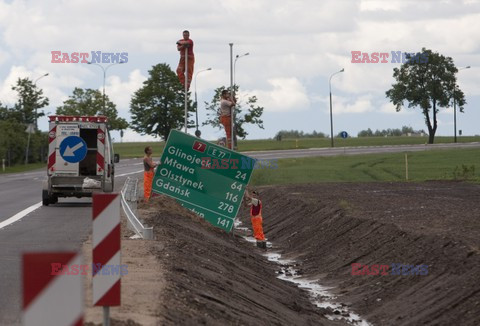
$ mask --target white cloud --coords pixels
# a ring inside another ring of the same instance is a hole
[[[121,117],[129,117],[130,102],[132,94],[136,91],[143,86],[143,82],[148,78],[141,74],[140,70],[136,69],[130,73],[126,82],[122,83],[120,76],[113,75],[107,78],[105,91],[109,98],[116,104],[118,112]]]
[[[50,75],[39,83],[50,100],[50,111],[63,102],[75,87],[101,89],[103,81],[101,69],[80,64],[52,64],[50,50],[69,52],[112,51],[129,53],[129,64],[111,68],[107,75],[106,92],[117,105],[120,116],[129,117],[128,109],[131,96],[141,85],[152,65],[165,62],[174,70],[178,61],[175,41],[180,38],[182,29],[189,29],[195,42],[196,72],[209,66],[213,69],[198,76],[199,102],[210,101],[214,88],[230,85],[230,56],[228,43],[234,42],[234,54],[251,53],[237,62],[236,82],[251,95],[257,95],[267,112],[300,112],[299,116],[315,109],[315,99],[322,99],[323,107],[328,108],[328,77],[343,67],[346,71],[332,78],[332,92],[338,97],[334,106],[338,113],[361,113],[373,119],[390,119],[390,109],[385,93],[393,82],[392,71],[399,64],[351,64],[351,51],[376,52],[404,51],[415,52],[425,46],[453,58],[458,66],[472,65],[471,69],[458,73],[459,84],[467,98],[465,121],[471,125],[466,130],[479,129],[473,122],[480,120],[480,112],[472,109],[480,105],[480,75],[477,70],[480,64],[480,1],[353,1],[281,0],[274,3],[267,0],[249,0],[201,1],[185,0],[145,1],[138,5],[126,0],[111,1],[77,0],[68,1],[48,0],[37,2],[14,0],[0,2],[0,96],[2,102],[14,100],[10,87],[16,78],[28,76],[33,79],[47,71]],[[272,121],[265,121],[265,126],[277,126],[281,115],[268,115]],[[355,126],[363,122],[344,114],[345,122]],[[252,131],[252,135],[275,134],[275,129],[261,132]],[[204,132],[215,136],[217,131],[204,128]],[[411,111],[407,109],[396,114],[405,114]],[[201,110],[199,117],[205,116]]]
[[[305,89],[298,79],[294,78],[275,78],[267,80],[273,89],[265,91],[266,90],[258,90],[250,91],[247,93],[257,95],[260,105],[264,106],[266,111],[282,112],[283,111],[302,111],[308,109],[310,102]]]
[[[362,0],[360,6],[360,10],[363,11],[377,11],[381,10],[390,11],[400,11],[404,2],[400,1],[392,1],[370,0]]]
[[[332,112],[334,115],[349,114],[356,114],[369,112],[374,110],[371,100],[371,96],[362,96],[352,101],[352,100],[347,98],[336,96],[332,96]]]

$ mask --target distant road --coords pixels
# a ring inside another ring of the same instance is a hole
[[[242,154],[259,159],[278,159],[289,158],[312,157],[325,156],[348,155],[357,155],[364,154],[385,153],[414,152],[432,150],[463,148],[480,148],[480,142],[475,142],[471,143],[458,143],[440,144],[400,145],[374,146],[350,147],[320,148],[285,150],[256,151],[248,152],[242,152]]]

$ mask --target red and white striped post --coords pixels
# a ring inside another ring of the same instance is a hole
[[[37,326],[64,325],[83,325],[83,305],[84,307],[82,274],[78,268],[82,263],[81,256],[74,252],[48,252],[46,253],[24,253],[22,262],[23,276],[23,325],[28,326],[33,325]],[[66,264],[66,270],[62,269]]]
[[[50,175],[54,172],[55,168],[56,156],[56,142],[55,144],[57,125],[56,127],[55,123],[50,123],[50,128],[48,141],[49,141],[48,165],[47,171],[48,175]]]
[[[105,150],[105,125],[102,125],[98,127],[97,132],[97,175],[102,175],[105,168],[105,160],[104,156]]]
[[[120,306],[120,273],[112,273],[113,269],[108,267],[113,266],[120,267],[120,238],[121,234],[120,221],[120,196],[117,194],[93,194],[93,238],[92,236],[93,257],[92,273],[93,277],[93,304],[96,306],[103,306],[104,316],[104,325],[109,325],[109,306]]]

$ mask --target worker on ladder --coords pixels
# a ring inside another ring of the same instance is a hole
[[[180,60],[176,71],[180,82],[185,87],[185,82],[187,76],[187,87],[189,90],[192,79],[194,69],[194,65],[195,59],[193,50],[194,42],[190,38],[190,34],[188,30],[184,30],[183,33],[183,39],[177,41],[177,49],[180,53]],[[185,58],[186,60],[185,52],[187,52],[188,60],[187,62],[188,76],[185,75]]]

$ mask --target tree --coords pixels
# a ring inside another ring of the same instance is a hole
[[[422,48],[422,53],[415,56],[410,56],[408,61],[403,64],[399,69],[395,67],[393,75],[396,82],[391,89],[386,92],[386,96],[396,107],[397,112],[401,110],[404,101],[408,101],[408,108],[418,107],[422,110],[428,130],[429,136],[429,143],[433,145],[435,135],[437,128],[437,116],[440,107],[448,107],[454,97],[462,113],[463,107],[466,103],[463,93],[456,84],[456,74],[458,70],[454,64],[452,58],[443,56],[436,52]],[[427,60],[419,60],[419,58],[424,58]]]
[[[287,139],[309,138],[325,138],[326,134],[322,132],[318,132],[314,130],[312,133],[304,133],[303,131],[293,130],[282,130],[278,132],[277,133],[274,138],[278,140]]]
[[[369,137],[373,136],[373,131],[369,128],[366,130],[362,130],[356,135],[359,137]]]
[[[118,112],[114,103],[110,101],[107,95],[105,95],[105,110],[104,107],[103,94],[99,90],[89,89],[75,88],[72,95],[68,99],[63,102],[63,106],[57,107],[56,114],[61,115],[86,116],[93,116],[102,115],[107,117],[111,130],[122,130],[128,128],[128,123],[125,119],[118,117]]]
[[[152,135],[156,137],[159,136],[165,140],[167,139],[171,129],[176,129],[184,127],[185,112],[184,107],[185,96],[183,87],[179,82],[176,73],[172,71],[169,65],[163,63],[153,66],[149,73],[149,78],[143,83],[143,87],[137,90],[131,99],[130,110],[132,114],[132,120],[131,125],[132,129],[142,134]],[[194,121],[190,119],[187,123],[187,127],[194,127]],[[190,99],[188,102],[188,111],[194,111]]]
[[[237,136],[243,139],[248,135],[244,128],[245,124],[257,125],[259,128],[264,129],[263,122],[261,118],[264,108],[257,105],[258,100],[256,96],[247,97],[245,104],[242,104],[242,101],[238,100],[234,110],[236,133]],[[207,120],[201,125],[210,125],[221,129],[222,128],[219,117],[219,110],[222,90],[228,89],[222,86],[216,89],[211,103],[205,102],[207,113]],[[237,93],[239,88],[238,85],[234,85],[234,93]],[[244,105],[247,107],[244,109]]]
[[[12,86],[12,90],[17,91],[18,95],[18,102],[14,106],[13,110],[17,112],[17,117],[18,121],[25,124],[36,123],[38,117],[44,116],[44,112],[38,112],[38,110],[48,105],[49,103],[49,99],[43,96],[43,92],[41,89],[37,89],[37,87],[30,79],[26,78],[19,78],[15,86]]]

